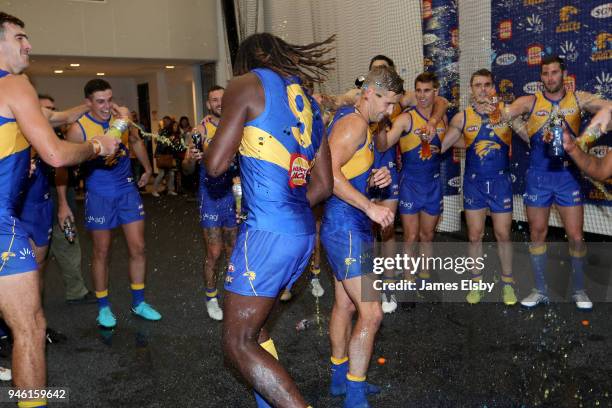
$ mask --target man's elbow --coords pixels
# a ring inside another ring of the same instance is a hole
[[[213,157],[209,157],[204,160],[207,174],[213,177],[218,177],[222,175],[229,167],[229,163],[225,163],[224,161],[217,159]]]

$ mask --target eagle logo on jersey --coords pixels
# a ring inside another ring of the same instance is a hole
[[[500,150],[501,146],[497,143],[492,141],[484,140],[482,141],[478,141],[475,146],[475,151],[476,153],[481,159],[488,155],[491,151],[496,150]]]
[[[308,159],[304,156],[298,153],[291,155],[289,169],[289,187],[294,188],[305,185],[307,182],[307,177],[310,169],[310,165]]]
[[[256,278],[256,273],[253,271],[248,271],[244,273],[243,276],[247,277],[249,281],[254,281]]]

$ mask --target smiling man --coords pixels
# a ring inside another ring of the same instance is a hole
[[[120,149],[115,155],[88,162],[85,169],[86,201],[85,206],[86,228],[91,231],[93,242],[92,276],[99,308],[97,321],[100,326],[111,328],[116,325],[116,319],[111,310],[108,298],[108,256],[111,244],[111,233],[114,228],[121,226],[128,246],[129,258],[129,272],[132,295],[132,313],[147,320],[159,320],[162,316],[144,300],[144,292],[146,268],[144,233],[144,210],[141,198],[137,188],[146,185],[152,173],[151,165],[144,144],[135,127],[131,127],[121,135]],[[85,101],[90,111],[83,116],[68,130],[67,139],[76,143],[89,140],[91,136],[107,130],[113,119],[111,109],[113,94],[110,84],[102,79],[95,79],[88,82],[84,87]],[[145,170],[137,185],[133,179],[127,144],[131,146]]]

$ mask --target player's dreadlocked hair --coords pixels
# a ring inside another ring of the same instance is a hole
[[[289,44],[278,37],[268,33],[257,33],[246,38],[240,45],[234,65],[234,75],[242,75],[256,68],[268,68],[283,76],[297,76],[305,83],[321,83],[326,78],[328,71],[333,69],[329,66],[335,62],[335,58],[322,59],[333,47],[327,46],[335,40],[335,34],[321,42],[317,42],[306,45],[297,45]]]

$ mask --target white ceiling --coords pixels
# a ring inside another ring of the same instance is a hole
[[[130,77],[153,74],[157,71],[166,69],[165,65],[173,65],[177,68],[185,68],[193,64],[205,62],[203,61],[192,61],[186,60],[176,61],[137,59],[123,59],[105,58],[53,56],[46,56],[34,55],[30,57],[30,65],[26,72],[29,76],[47,76],[68,77],[89,77],[94,76],[99,72],[104,72],[105,76],[122,77]],[[80,67],[70,67],[70,63],[79,63]],[[55,74],[54,71],[59,69],[63,70],[63,74]]]

